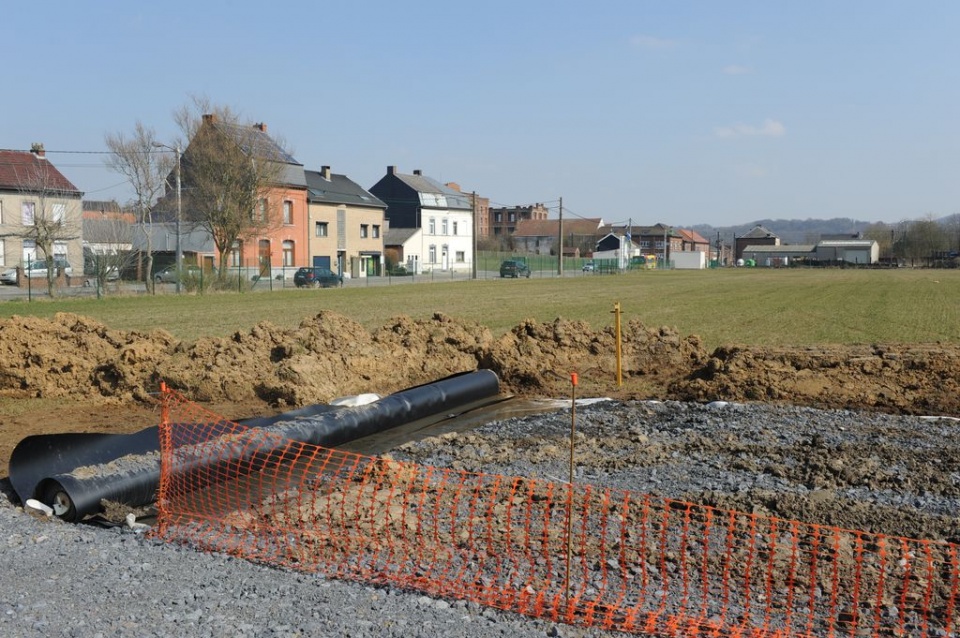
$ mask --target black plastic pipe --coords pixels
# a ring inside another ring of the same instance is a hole
[[[83,434],[36,435],[25,438],[15,447],[10,460],[10,481],[22,502],[33,498],[53,508],[57,516],[68,521],[76,521],[100,512],[104,500],[137,508],[154,503],[159,485],[160,453],[158,426],[153,426],[129,435]],[[409,423],[441,415],[447,417],[495,398],[499,393],[499,379],[493,371],[481,370],[455,375],[430,383],[400,391],[366,405],[351,407],[316,405],[270,417],[251,418],[239,421],[241,427],[261,429],[277,437],[264,437],[263,443],[252,447],[236,446],[235,457],[217,461],[263,462],[274,452],[271,441],[281,439],[332,447]]]

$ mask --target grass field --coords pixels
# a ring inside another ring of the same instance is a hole
[[[550,322],[558,317],[585,321],[596,327],[612,325],[614,304],[620,302],[624,323],[634,318],[650,326],[675,326],[683,335],[698,334],[709,349],[724,344],[781,345],[960,342],[960,271],[903,269],[895,270],[724,269],[704,271],[639,271],[616,275],[594,275],[560,279],[487,280],[314,290],[287,290],[238,294],[112,296],[102,299],[12,301],[0,303],[0,316],[25,315],[48,317],[57,312],[71,312],[91,317],[114,329],[147,331],[161,328],[188,342],[203,336],[226,336],[237,330],[246,331],[261,320],[289,328],[324,309],[342,314],[373,330],[398,314],[423,319],[438,311],[484,324],[499,336],[526,318]]]

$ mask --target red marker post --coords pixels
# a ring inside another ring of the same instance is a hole
[[[570,376],[572,388],[571,403],[572,401],[571,418],[568,498],[566,521],[566,550],[565,599],[567,620],[572,620],[572,611],[569,607],[570,589],[569,585],[572,551],[572,512],[574,505],[574,483],[575,436],[576,414],[576,388],[578,384],[578,376],[576,372],[572,372]]]

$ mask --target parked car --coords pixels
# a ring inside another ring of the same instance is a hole
[[[583,265],[582,270],[584,272],[593,272],[595,267],[593,263],[592,262],[588,262]]]
[[[46,278],[47,274],[48,265],[45,260],[34,260],[26,263],[23,267],[23,274],[27,277],[41,277]],[[72,275],[72,269],[68,261],[62,257],[55,257],[53,265],[55,272],[59,271],[68,276]],[[18,282],[16,278],[17,274],[16,268],[9,268],[4,270],[0,275],[0,282],[7,285],[14,285]]]
[[[327,268],[317,267],[302,267],[295,272],[294,279],[294,283],[298,288],[305,287],[325,288],[330,287],[336,287],[342,285],[342,277],[336,273]]]
[[[517,260],[504,260],[500,266],[500,277],[503,278],[508,277],[517,278],[522,276],[529,278],[531,275],[531,271],[529,267],[525,262]]]
[[[177,279],[177,268],[175,264],[167,267],[162,270],[155,273],[154,280],[158,283],[176,283]],[[181,268],[181,281],[193,280],[198,281],[204,276],[202,269],[194,265],[183,265]]]

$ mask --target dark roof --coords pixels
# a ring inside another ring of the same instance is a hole
[[[422,206],[428,206],[458,209],[473,210],[473,205],[470,196],[448,187],[433,179],[422,175],[395,173],[395,176],[411,188],[419,193]],[[431,203],[431,199],[435,200],[435,203]]]
[[[308,201],[318,203],[344,204],[380,208],[386,208],[386,204],[351,180],[344,175],[326,172],[330,179],[325,178],[324,172],[305,170],[305,175],[308,192]]]
[[[258,125],[244,125],[214,120],[213,125],[236,141],[247,155],[276,162],[303,166],[293,156],[288,153],[278,144]]]
[[[33,192],[41,190],[79,195],[83,194],[57,168],[44,157],[39,157],[35,153],[24,151],[0,150],[0,189]]]
[[[412,237],[422,229],[418,228],[409,228],[402,227],[398,228],[388,228],[384,234],[384,238],[383,242],[385,246],[390,246],[401,245]]]
[[[773,232],[760,225],[757,225],[747,233],[737,239],[754,238],[771,238],[778,237]]]
[[[305,184],[303,165],[274,141],[267,132],[265,124],[245,125],[222,121],[212,115],[203,115],[203,126],[209,126],[233,140],[247,156],[265,160],[279,165],[280,174],[277,182],[293,187],[304,188]],[[188,162],[188,152],[184,152],[184,157]]]

